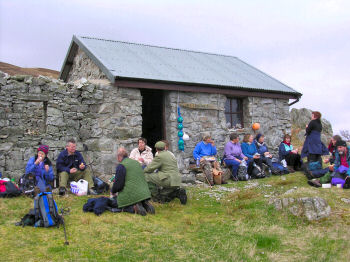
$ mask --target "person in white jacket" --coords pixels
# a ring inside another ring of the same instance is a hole
[[[141,138],[138,139],[138,147],[132,150],[130,154],[130,158],[135,160],[139,162],[141,164],[142,168],[145,168],[148,164],[152,162],[153,158],[153,155],[152,150],[149,146],[145,145],[147,144],[147,140],[146,139],[141,137]]]

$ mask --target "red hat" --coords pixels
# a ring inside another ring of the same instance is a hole
[[[45,145],[40,145],[38,149],[38,152],[41,151],[45,153],[45,155],[47,155],[49,150],[49,146]]]

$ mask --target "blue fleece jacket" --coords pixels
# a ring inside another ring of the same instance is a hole
[[[193,155],[194,159],[201,158],[204,156],[213,156],[217,154],[217,152],[216,147],[209,143],[207,144],[202,141],[201,140],[196,146],[193,152]]]
[[[48,173],[45,169],[44,164],[43,162],[37,165],[35,163],[35,157],[33,157],[28,160],[25,171],[27,173],[25,174],[31,173],[35,174],[36,178],[36,181],[39,181],[40,179],[45,181],[46,184],[49,184],[49,182],[53,181],[54,177],[52,166],[49,166],[49,170]]]
[[[252,144],[245,142],[244,141],[241,145],[242,150],[243,154],[249,158],[250,159],[254,157],[252,156],[256,153],[258,153],[257,149],[254,143],[250,143]]]

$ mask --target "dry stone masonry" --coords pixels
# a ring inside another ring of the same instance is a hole
[[[67,139],[74,138],[78,141],[78,150],[83,151],[82,143],[87,144],[89,152],[84,152],[86,162],[91,162],[94,173],[107,180],[115,171],[115,154],[118,147],[123,146],[130,150],[137,146],[137,139],[142,135],[142,97],[139,89],[118,88],[109,83],[102,74],[96,66],[90,63],[88,57],[81,53],[75,59],[73,66],[77,67],[71,80],[76,80],[83,76],[89,78],[67,83],[46,77],[18,76],[9,76],[4,73],[0,73],[0,170],[4,175],[17,178],[23,173],[28,159],[36,153],[36,149],[39,143],[50,145],[49,157],[54,163],[59,153],[65,146]],[[188,171],[189,162],[192,157],[192,151],[204,133],[211,133],[216,143],[219,154],[223,155],[223,148],[228,139],[228,135],[235,130],[227,129],[224,112],[224,106],[227,98],[223,95],[217,94],[165,91],[164,96],[165,101],[166,139],[170,141],[170,147],[177,157],[178,163],[185,181],[194,182],[195,176]],[[290,121],[288,100],[248,97],[243,99],[245,129],[238,132],[242,137],[245,133],[253,133],[250,127],[253,122],[261,122],[261,132],[265,133],[267,143],[275,153],[284,133],[290,133]],[[186,141],[184,153],[177,149],[177,108],[179,104],[184,120],[184,131],[190,136],[190,140]],[[87,70],[78,70],[79,64],[81,68],[88,67],[95,73],[86,74]]]

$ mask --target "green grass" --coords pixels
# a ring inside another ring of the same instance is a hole
[[[197,186],[188,188],[189,202],[184,207],[177,200],[165,205],[155,204],[156,215],[141,216],[124,213],[113,214],[107,211],[100,216],[83,212],[82,207],[88,198],[71,196],[62,198],[54,196],[59,207],[70,207],[71,213],[65,217],[68,236],[69,246],[64,245],[63,228],[46,228],[18,227],[14,225],[33,206],[33,200],[25,197],[10,199],[0,199],[0,245],[4,255],[0,255],[0,261],[297,261],[347,261],[350,256],[349,250],[350,242],[350,205],[340,201],[343,197],[350,198],[350,191],[335,188],[329,189],[318,189],[309,187],[304,176],[300,172],[282,177],[274,177],[246,182],[230,183],[224,187],[237,188],[234,192],[218,191],[216,186],[211,190],[206,187]],[[297,187],[288,197],[319,196],[325,198],[332,208],[331,216],[320,221],[310,222],[302,217],[294,217],[286,211],[280,212],[267,203],[270,196],[280,196],[288,190]],[[249,187],[252,183],[256,183],[254,187]]]

